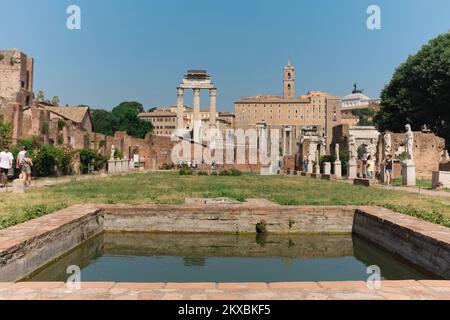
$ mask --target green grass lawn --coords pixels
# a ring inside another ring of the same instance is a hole
[[[248,174],[238,177],[206,176],[180,176],[174,172],[160,172],[156,173],[139,173],[63,184],[45,188],[35,188],[28,190],[26,194],[0,194],[0,229],[74,204],[85,203],[116,204],[138,204],[151,203],[182,204],[187,197],[204,197],[208,198],[227,197],[243,201],[249,198],[264,198],[283,205],[376,205],[389,207],[397,211],[417,216],[438,223],[450,226],[450,199],[375,188],[370,188],[343,183],[313,179],[297,176],[262,176],[255,174]]]

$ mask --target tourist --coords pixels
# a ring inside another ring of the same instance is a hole
[[[22,177],[22,167],[23,161],[27,152],[27,150],[25,146],[24,145],[22,149],[18,154],[16,160],[16,169],[18,170],[19,174],[19,179],[23,178]]]
[[[366,168],[367,174],[369,179],[373,179],[375,174],[375,163],[371,156],[369,155],[366,162]]]
[[[303,171],[306,172],[308,171],[308,160],[306,156],[305,155],[303,162]]]
[[[6,187],[7,182],[8,178],[8,174],[11,168],[12,168],[14,157],[7,146],[4,149],[4,151],[0,152],[0,186],[2,187]]]
[[[387,155],[387,159],[386,159],[384,164],[385,166],[385,180],[388,186],[390,186],[392,183],[393,162],[393,161],[391,154]]]
[[[31,184],[31,168],[33,165],[32,159],[31,158],[28,153],[27,151],[25,154],[21,168],[22,178],[26,187],[29,187]]]

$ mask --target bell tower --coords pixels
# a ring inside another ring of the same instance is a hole
[[[295,96],[295,68],[290,64],[292,63],[288,62],[288,65],[284,67],[283,86],[283,97],[286,99],[293,99]]]

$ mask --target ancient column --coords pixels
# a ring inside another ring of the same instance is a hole
[[[210,127],[214,127],[216,123],[216,89],[214,88],[212,89],[210,89]]]
[[[194,131],[200,129],[201,124],[200,113],[200,89],[196,88],[194,90],[193,88],[194,96],[194,100],[193,119],[193,125]]]
[[[178,93],[177,100],[177,129],[185,129],[184,120],[184,114],[183,110],[184,106],[184,89],[180,88],[178,88],[178,90],[177,95]]]

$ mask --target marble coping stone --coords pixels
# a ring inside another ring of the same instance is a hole
[[[409,280],[401,281],[381,281],[379,288],[370,289],[364,281],[318,282],[288,282],[266,283],[131,283],[99,282],[83,282],[78,290],[69,288],[62,282],[36,282],[0,283],[0,300],[450,300],[450,281],[432,280],[419,281]]]

